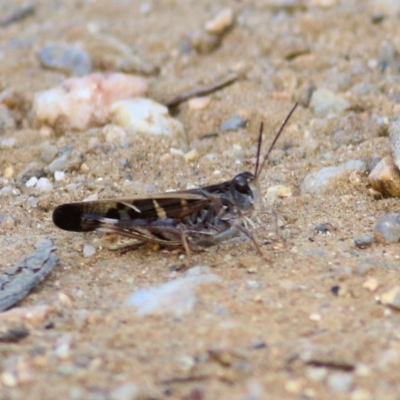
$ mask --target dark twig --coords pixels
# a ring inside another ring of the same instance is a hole
[[[164,103],[169,109],[173,109],[182,103],[194,97],[207,95],[221,89],[226,86],[231,84],[238,79],[239,75],[234,72],[228,75],[224,78],[212,84],[198,87],[189,91],[183,93],[179,95]]]

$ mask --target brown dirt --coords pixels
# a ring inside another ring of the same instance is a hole
[[[86,168],[69,173],[66,181],[49,194],[39,196],[39,208],[30,208],[25,199],[36,191],[22,186],[20,196],[0,198],[0,215],[14,217],[16,226],[3,230],[0,249],[3,271],[31,252],[38,237],[54,238],[61,262],[51,275],[19,305],[26,307],[42,304],[55,305],[56,311],[42,324],[30,329],[30,335],[17,344],[0,343],[0,399],[102,399],[127,382],[137,384],[143,398],[230,399],[334,398],[365,399],[398,399],[400,358],[399,339],[400,315],[378,303],[377,298],[399,282],[399,253],[397,245],[357,249],[352,239],[372,231],[376,218],[385,213],[400,211],[397,199],[375,200],[369,195],[366,176],[340,178],[328,191],[314,195],[300,195],[299,185],[309,172],[354,159],[381,157],[390,153],[388,139],[368,130],[367,122],[374,114],[393,118],[399,110],[398,66],[390,64],[384,72],[367,65],[370,60],[378,59],[383,42],[392,41],[399,50],[398,16],[385,16],[380,23],[371,22],[375,12],[372,1],[332,1],[332,7],[324,8],[310,0],[288,10],[275,8],[267,1],[102,1],[37,1],[35,14],[1,29],[0,89],[13,88],[28,96],[64,81],[65,75],[41,68],[36,50],[47,41],[79,42],[90,50],[89,28],[115,38],[136,49],[144,59],[160,67],[160,74],[150,77],[150,97],[161,102],[199,84],[210,83],[234,69],[243,72],[243,79],[213,95],[210,108],[194,112],[184,103],[177,117],[184,125],[188,140],[139,138],[128,149],[106,143],[101,150],[88,151],[88,141],[97,131],[71,132],[46,138],[26,120],[19,131],[6,133],[19,139],[15,148],[0,151],[0,171],[13,166],[16,175],[31,162],[39,160],[39,146],[45,139],[61,148],[73,145],[75,154],[83,154]],[[283,224],[280,240],[274,236],[270,215],[263,215],[255,231],[270,263],[259,259],[248,240],[240,238],[194,255],[197,264],[210,266],[223,281],[221,285],[205,285],[198,291],[199,303],[193,312],[179,319],[166,315],[140,317],[124,303],[133,290],[166,282],[183,274],[170,268],[179,263],[179,252],[144,249],[122,254],[99,249],[93,257],[83,258],[82,245],[96,241],[100,235],[81,235],[60,231],[51,222],[52,209],[63,202],[78,201],[98,191],[100,197],[129,196],[131,188],[123,183],[127,174],[142,185],[153,184],[161,191],[203,185],[227,179],[252,164],[235,165],[234,146],[242,146],[244,161],[255,156],[258,125],[262,120],[267,124],[266,143],[271,139],[296,99],[309,84],[330,88],[350,100],[353,110],[322,123],[310,108],[300,107],[271,156],[272,162],[262,177],[261,189],[278,183],[290,187],[294,196],[276,201],[274,208]],[[220,48],[209,54],[181,53],[183,39],[225,7],[233,7],[239,21],[224,38]],[[201,155],[219,153],[218,159],[191,164],[178,157],[163,162],[159,160],[172,147],[188,150],[196,147]],[[214,132],[235,112],[250,120],[249,128],[202,139],[204,135]],[[308,53],[292,58],[285,57],[294,35],[306,42]],[[331,134],[340,125],[356,139],[343,142],[333,139]],[[335,379],[343,380],[343,373],[353,381],[343,392],[335,391]],[[328,235],[316,234],[314,227],[328,221],[335,229]],[[369,81],[373,90],[357,95],[349,87]],[[352,79],[348,87],[337,89],[338,73],[348,73]],[[64,190],[65,183],[77,181],[80,177],[84,183],[73,194]],[[362,286],[369,276],[380,282],[376,293]],[[56,351],[63,340],[71,341],[67,355]],[[21,375],[15,386],[7,380],[7,370]],[[142,4],[152,5],[149,14],[139,12]],[[310,150],[307,140],[310,134],[317,145]],[[339,297],[332,293],[333,286],[340,286]],[[120,159],[126,159],[132,167],[124,168]],[[28,371],[26,380],[21,371]]]

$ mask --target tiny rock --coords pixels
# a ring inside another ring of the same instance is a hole
[[[190,99],[188,102],[188,106],[190,110],[202,110],[208,107],[211,101],[211,98],[209,97],[197,97]]]
[[[170,116],[167,107],[152,100],[147,98],[137,98],[135,99],[116,101],[111,107],[111,116],[112,122],[124,128],[129,133],[176,136],[182,136],[184,131],[182,123],[176,119]]]
[[[39,59],[44,67],[60,71],[69,75],[82,76],[89,74],[92,69],[92,62],[89,54],[84,50],[77,46],[64,43],[47,43],[38,51]]]
[[[354,171],[365,171],[367,167],[365,162],[361,160],[351,160],[344,164],[337,166],[325,167],[319,170],[320,171],[313,172],[307,175],[301,184],[301,194],[312,193],[320,193],[329,188],[332,184],[332,180],[337,179],[341,173],[346,172],[350,173]]]
[[[380,218],[375,225],[374,230],[374,236],[376,241],[383,244],[396,243],[400,241],[400,214],[388,214],[381,217]]]
[[[370,277],[368,277],[366,281],[363,283],[362,287],[372,292],[376,291],[379,286],[379,283],[376,278]]]
[[[339,114],[343,112],[350,107],[350,103],[342,97],[327,89],[321,88],[314,91],[312,95],[310,103],[310,107],[314,110],[315,114],[321,116],[325,116],[332,113],[335,114]]]
[[[246,127],[247,123],[247,120],[236,114],[234,114],[230,119],[222,124],[220,128],[223,131],[235,131],[240,129]]]
[[[393,160],[389,157],[385,157],[376,165],[370,173],[368,178],[370,183],[373,188],[381,193],[386,196],[400,197],[400,172],[398,168],[394,165]]]
[[[387,305],[396,309],[400,309],[400,286],[396,286],[389,291],[382,294],[380,300],[383,305]]]
[[[199,159],[199,154],[197,150],[196,149],[192,149],[184,155],[184,159],[188,162],[193,162]]]
[[[228,8],[221,11],[211,20],[206,23],[204,27],[207,32],[214,34],[220,35],[224,33],[232,27],[234,23],[234,14],[232,9]]]

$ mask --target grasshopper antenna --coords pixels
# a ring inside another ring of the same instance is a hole
[[[258,145],[257,152],[257,156],[255,172],[255,178],[257,179],[261,172],[264,166],[264,165],[268,159],[271,152],[280,136],[291,117],[298,105],[297,101],[285,119],[268,150],[261,163],[259,162],[260,158],[262,140],[263,130],[264,125],[262,121],[260,127]]]

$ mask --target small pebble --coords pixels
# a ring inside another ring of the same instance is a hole
[[[324,367],[308,367],[305,372],[306,377],[311,380],[316,382],[320,382],[324,380],[328,373],[328,369]]]
[[[1,222],[1,227],[5,230],[12,230],[16,224],[16,222],[15,218],[11,215],[6,215],[2,221]]]
[[[373,394],[366,389],[358,388],[354,390],[353,390],[350,395],[350,400],[373,400],[374,398]]]
[[[354,379],[352,375],[353,374],[341,372],[334,372],[329,375],[327,381],[328,386],[334,391],[337,392],[349,392],[352,387],[354,383]]]
[[[139,388],[136,384],[132,383],[126,383],[111,391],[110,396],[110,400],[135,400],[141,398],[142,398]]]
[[[6,371],[0,375],[0,379],[2,384],[7,387],[13,387],[17,386],[18,381],[14,373]]]
[[[325,190],[332,186],[333,182],[331,181],[340,177],[338,176],[344,172],[362,171],[361,172],[366,171],[367,167],[366,163],[361,160],[351,160],[344,164],[337,166],[325,167],[315,172],[310,173],[306,176],[301,184],[301,194],[314,193],[321,193]]]
[[[335,229],[333,225],[331,223],[327,222],[328,223],[323,223],[316,226],[314,229],[317,233],[324,234],[328,234],[334,231]]]
[[[163,105],[148,98],[137,98],[135,99],[123,100],[112,103],[110,110],[112,122],[124,128],[129,133],[148,135],[157,135],[182,136],[184,131],[182,123],[169,115],[168,108]]]
[[[41,161],[46,162],[44,163],[49,163],[55,158],[58,153],[59,150],[58,150],[57,146],[48,143],[44,143],[40,145],[40,155]]]
[[[53,174],[57,171],[62,171],[66,169],[67,168],[68,158],[68,154],[64,154],[55,159],[46,167],[45,168],[46,173],[47,171]]]
[[[397,286],[381,295],[380,300],[383,305],[387,305],[396,309],[400,309],[400,286]]]
[[[83,76],[89,74],[92,70],[92,61],[90,55],[82,49],[76,46],[63,43],[48,43],[39,49],[38,55],[42,65],[46,68],[58,70],[68,75],[79,76]]]
[[[14,167],[10,166],[9,166],[5,168],[3,174],[3,178],[4,178],[8,179],[13,177],[15,173],[15,171]]]
[[[188,106],[189,110],[202,110],[208,107],[211,101],[211,97],[195,97],[197,98],[193,98],[188,101]]]
[[[374,240],[373,236],[369,235],[364,235],[364,236],[357,238],[354,239],[355,246],[358,248],[363,249],[370,247],[373,244]]]
[[[48,193],[52,191],[53,190],[53,186],[49,179],[43,177],[39,179],[36,185],[36,188],[42,193]]]
[[[267,191],[265,198],[267,199],[271,197],[278,197],[282,198],[291,197],[292,195],[291,188],[283,185],[276,185],[268,188]]]
[[[222,124],[220,128],[223,131],[235,131],[246,127],[247,123],[247,120],[243,119],[243,118],[236,114],[234,114],[230,119]]]
[[[64,180],[66,175],[64,171],[55,171],[54,174],[54,178],[56,182]]]
[[[400,241],[400,214],[388,214],[381,217],[379,219],[375,225],[374,230],[374,236],[376,241],[383,244],[396,243]]]
[[[320,314],[316,313],[313,313],[309,315],[309,319],[312,321],[314,321],[318,322],[322,320],[322,316]]]
[[[8,138],[2,139],[0,142],[0,148],[5,149],[10,149],[15,147],[17,141],[15,137],[10,137]]]
[[[34,176],[32,176],[25,184],[26,187],[34,187],[37,183],[38,182],[38,178]]]
[[[38,206],[38,202],[39,202],[38,198],[37,198],[33,196],[29,196],[27,201],[30,207],[35,208],[39,207]]]
[[[376,278],[370,277],[368,277],[366,281],[363,283],[362,287],[372,292],[376,291],[379,286],[379,283]]]
[[[329,114],[339,114],[343,112],[350,107],[350,103],[342,97],[327,89],[319,88],[314,91],[311,98],[310,105],[316,115],[321,116],[326,116]]]
[[[83,254],[85,258],[88,258],[92,256],[96,253],[96,248],[94,246],[87,244],[85,244],[83,248]]]
[[[206,31],[212,34],[221,35],[223,34],[233,26],[234,22],[234,14],[232,9],[226,8],[221,11],[211,20],[207,22],[204,27]]]
[[[195,31],[190,34],[188,38],[191,46],[200,54],[208,54],[212,52],[217,49],[220,45],[222,41],[222,36],[210,33],[201,29]]]
[[[396,197],[400,197],[400,172],[398,168],[394,165],[393,160],[389,157],[385,157],[376,165],[370,173],[368,177],[370,183],[372,187],[386,197],[391,196]]]
[[[189,162],[194,162],[199,159],[199,154],[197,150],[196,149],[192,149],[183,156],[186,161]]]

